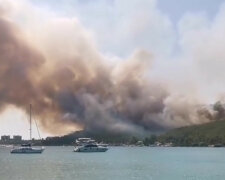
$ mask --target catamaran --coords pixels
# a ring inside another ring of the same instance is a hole
[[[32,147],[31,143],[26,144],[23,144],[19,147],[14,147],[11,151],[11,153],[24,154],[33,154],[42,153],[44,151],[44,147],[38,148],[38,147],[36,148]],[[32,113],[31,109],[32,111],[32,107],[30,104],[30,142],[32,141]],[[35,122],[36,126],[38,125]]]

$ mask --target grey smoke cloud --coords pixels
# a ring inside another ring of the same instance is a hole
[[[96,48],[88,36],[86,31],[82,29],[77,21],[70,21],[63,19],[53,21],[42,27],[42,31],[47,34],[39,34],[34,30],[37,34],[38,38],[33,40],[36,44],[31,42],[19,28],[0,13],[0,109],[3,110],[7,105],[11,104],[16,106],[25,110],[30,103],[33,105],[35,113],[43,129],[53,134],[62,134],[67,133],[73,130],[83,129],[91,131],[100,131],[134,133],[147,132],[154,132],[182,126],[206,122],[217,119],[215,114],[218,114],[215,108],[212,113],[207,108],[203,110],[197,106],[199,103],[194,97],[185,97],[177,96],[162,83],[157,79],[152,79],[150,74],[152,63],[154,58],[152,54],[147,51],[141,49],[136,51],[128,58],[114,64],[109,62]]]

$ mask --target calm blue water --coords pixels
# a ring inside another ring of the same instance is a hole
[[[30,155],[26,154],[20,155],[10,154],[8,148],[0,148],[0,180],[91,180],[157,180],[225,180],[225,148],[183,148],[129,147],[112,147],[107,153],[78,153],[72,152],[73,147],[47,147],[43,154]]]

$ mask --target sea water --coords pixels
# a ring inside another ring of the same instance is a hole
[[[45,151],[41,154],[10,154],[10,149],[1,147],[0,150],[0,180],[143,180],[221,180],[225,179],[225,148],[204,148],[154,147],[111,147],[106,153],[77,153],[73,152],[73,147],[46,147]]]

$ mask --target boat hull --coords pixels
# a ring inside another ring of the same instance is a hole
[[[11,154],[40,154],[45,150],[43,149],[39,149],[34,148],[30,149],[13,149],[11,150]]]
[[[75,147],[74,150],[74,152],[105,152],[109,149],[106,147],[101,147],[91,148],[79,147]]]

